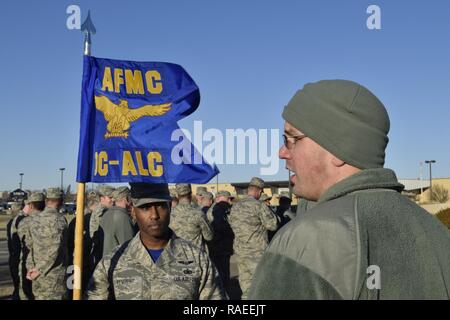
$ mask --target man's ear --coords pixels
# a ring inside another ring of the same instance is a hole
[[[135,221],[136,219],[135,208],[133,207],[131,207],[131,216]]]
[[[333,156],[331,160],[331,161],[333,165],[333,166],[337,167],[341,167],[346,164],[345,163],[345,162],[341,160],[340,159]]]

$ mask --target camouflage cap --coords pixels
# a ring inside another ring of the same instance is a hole
[[[186,184],[182,183],[183,184],[176,184],[176,191],[178,195],[178,196],[182,196],[187,195],[192,193],[191,186],[190,184]]]
[[[102,185],[98,187],[98,190],[97,190],[100,196],[106,196],[112,198],[112,194],[115,189],[113,187],[106,185]]]
[[[286,198],[290,200],[291,200],[291,196],[290,196],[289,192],[285,191],[283,191],[281,192],[279,197],[282,198]]]
[[[169,192],[170,190],[170,195],[172,199],[177,199],[178,197],[178,195],[174,189],[170,189]]]
[[[88,200],[89,199],[93,199],[98,198],[100,197],[100,193],[96,190],[94,190],[90,191],[87,195]]]
[[[133,206],[138,207],[142,206],[146,204],[157,202],[168,202],[172,200],[169,191],[168,184],[155,184],[140,182],[138,183],[130,183],[131,190],[130,191]]]
[[[87,205],[90,206],[91,206],[99,202],[100,200],[99,198],[100,196],[98,192],[98,191],[93,190],[95,191],[90,191],[87,196]]]
[[[259,199],[261,201],[271,200],[273,198],[264,193],[262,193]]]
[[[115,200],[120,200],[126,198],[128,198],[130,195],[130,190],[129,188],[125,186],[123,186],[116,188],[112,193],[112,198]]]
[[[214,199],[214,195],[210,192],[207,192],[203,193],[204,200],[205,199],[212,200]]]
[[[232,197],[231,193],[225,190],[220,190],[219,192],[218,190],[217,197],[228,197],[228,198]]]
[[[32,202],[41,202],[45,201],[45,195],[41,192],[33,192],[35,193],[31,193],[27,200],[26,199],[25,204],[28,204]]]
[[[60,188],[49,188],[47,189],[46,198],[49,199],[62,199],[62,192]]]
[[[264,187],[264,180],[261,180],[263,179],[257,177],[253,177],[250,182],[249,185],[250,186],[255,186],[261,189],[265,188]]]
[[[201,187],[197,187],[196,191],[196,195],[198,195],[202,196],[206,193],[208,192],[206,187],[200,186]]]

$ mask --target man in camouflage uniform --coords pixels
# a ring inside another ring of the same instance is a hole
[[[33,293],[36,300],[61,300],[66,290],[65,276],[67,263],[67,221],[59,212],[62,202],[62,191],[58,188],[48,188],[47,193],[46,206],[44,211],[33,214],[30,218],[30,223],[26,237],[30,240],[27,244],[31,249],[26,261],[27,273],[27,279],[32,280]]]
[[[104,214],[100,222],[100,227],[103,231],[103,256],[111,252],[117,246],[133,238],[135,233],[129,211],[131,206],[130,191],[128,187],[123,186],[118,188],[112,193],[112,197],[115,203],[113,207],[107,210]]]
[[[203,198],[204,194],[208,192],[206,187],[201,186],[196,188],[195,199],[194,203],[197,207],[201,208],[202,206]]]
[[[100,202],[97,207],[93,209],[90,222],[90,233],[91,237],[94,237],[95,232],[98,230],[100,223],[102,217],[104,213],[114,205],[114,202],[112,194],[115,189],[112,187],[107,185],[103,185],[98,188],[98,193],[100,198]]]
[[[263,193],[260,198],[259,201],[263,202],[264,203],[270,208],[270,202],[272,198],[273,197],[269,197],[267,194]]]
[[[215,198],[214,202],[209,208],[206,214],[207,220],[210,224],[213,222],[214,218],[212,213],[215,205],[220,202],[226,202],[230,204],[230,206],[232,205],[232,201],[234,198],[235,197],[231,195],[231,193],[225,190],[220,190]]]
[[[210,192],[204,192],[203,195],[201,204],[200,204],[202,212],[206,215],[207,212],[212,205],[214,199],[214,195]]]
[[[167,184],[130,183],[133,207],[131,212],[136,219],[140,231],[133,239],[116,248],[99,263],[90,282],[87,298],[93,300],[100,300],[113,299],[124,300],[135,299],[139,300],[226,299],[225,294],[216,270],[206,253],[188,241],[177,237],[169,227],[170,217],[170,205],[171,199]]]
[[[38,213],[43,211],[45,207],[45,196],[42,192],[37,192],[31,194],[27,200],[25,201],[27,205],[24,209],[25,214],[23,218],[18,225],[17,230],[17,234],[20,240],[21,249],[20,256],[20,265],[19,269],[20,287],[19,294],[21,300],[30,300],[34,299],[32,291],[32,282],[26,278],[27,272],[26,263],[30,250],[29,240],[26,236],[29,234],[30,222],[32,220],[32,216]]]
[[[170,228],[180,237],[191,242],[199,248],[206,249],[204,241],[210,241],[213,237],[213,233],[211,227],[207,221],[205,216],[202,211],[193,205],[191,201],[191,197],[192,193],[190,184],[176,184],[176,190],[179,197],[179,203],[176,208],[174,208],[171,214]]]
[[[247,196],[233,206],[230,214],[229,221],[235,236],[234,243],[234,251],[237,256],[239,275],[239,281],[242,292],[242,299],[246,299],[251,282],[252,276],[261,257],[268,244],[268,230],[273,231],[277,229],[277,220],[275,214],[263,203],[258,200],[263,192],[264,182],[261,178],[252,178],[247,191]]]
[[[89,229],[89,233],[91,238],[92,246],[92,250],[90,258],[90,263],[92,266],[92,271],[97,264],[103,256],[103,230],[99,229],[101,219],[106,211],[113,206],[114,202],[113,201],[112,195],[114,188],[110,186],[106,185],[101,185],[97,191],[99,195],[99,202],[93,210],[90,218]]]

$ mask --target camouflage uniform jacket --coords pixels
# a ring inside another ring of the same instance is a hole
[[[35,267],[41,274],[38,279],[51,274],[65,274],[65,269],[67,261],[67,222],[65,218],[59,214],[57,210],[52,208],[45,208],[45,210],[31,215],[26,237],[30,252],[27,258],[26,265],[27,271]]]
[[[28,232],[31,219],[31,216],[34,214],[39,213],[39,211],[34,211],[28,215],[24,215],[23,219],[20,222],[17,226],[17,234],[23,246],[23,242]]]
[[[31,241],[29,233],[30,231],[30,225],[32,220],[32,216],[35,214],[39,213],[39,211],[34,211],[29,215],[25,215],[25,216],[20,222],[17,229],[17,233],[20,240],[21,246],[20,258],[24,263],[26,260],[31,247]]]
[[[32,216],[40,212],[38,211],[32,211],[29,215],[25,215],[18,225],[17,232],[21,244],[20,259],[19,273],[20,281],[20,290],[19,292],[21,300],[25,300],[32,299],[31,288],[31,281],[26,278],[26,264],[30,250],[31,246],[30,225],[32,220]]]
[[[221,282],[215,267],[209,259],[206,253],[185,240],[177,237],[173,231],[171,238],[155,264],[141,241],[139,233],[131,240],[116,248],[99,263],[90,282],[87,298],[91,300],[104,300],[108,299],[129,300],[180,300],[187,299],[191,300],[222,299],[226,298]]]
[[[207,221],[204,213],[192,204],[180,201],[180,203],[173,209],[171,213],[170,228],[180,237],[191,242],[195,245],[201,248],[204,248],[204,240],[209,241],[213,239],[213,233],[211,227]]]
[[[91,215],[89,228],[90,236],[92,239],[94,236],[94,234],[98,229],[100,225],[100,221],[102,217],[107,210],[107,208],[100,204],[98,204],[93,211]]]
[[[67,258],[67,222],[65,218],[59,214],[57,210],[52,208],[45,208],[44,211],[31,215],[27,232],[26,238],[28,242],[27,244],[30,248],[26,263],[26,270],[36,268],[40,273],[39,277],[33,281],[33,294],[35,285],[44,288],[49,288],[48,286],[55,288],[55,295],[59,297],[59,293],[64,289],[64,277],[66,272]],[[43,292],[43,298],[48,299],[54,292]]]
[[[229,218],[229,222],[235,235],[234,244],[234,250],[237,254],[260,253],[264,251],[268,245],[268,230],[273,231],[277,229],[277,219],[274,213],[263,203],[249,196],[244,198],[233,206]]]

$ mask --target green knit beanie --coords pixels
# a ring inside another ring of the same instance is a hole
[[[385,149],[389,140],[387,136],[390,126],[389,117],[385,108],[378,98],[368,90],[355,82],[343,80],[325,80],[314,83],[309,83],[296,93],[285,108],[282,115],[285,120],[338,158],[353,166],[362,169],[377,168],[384,167]]]

